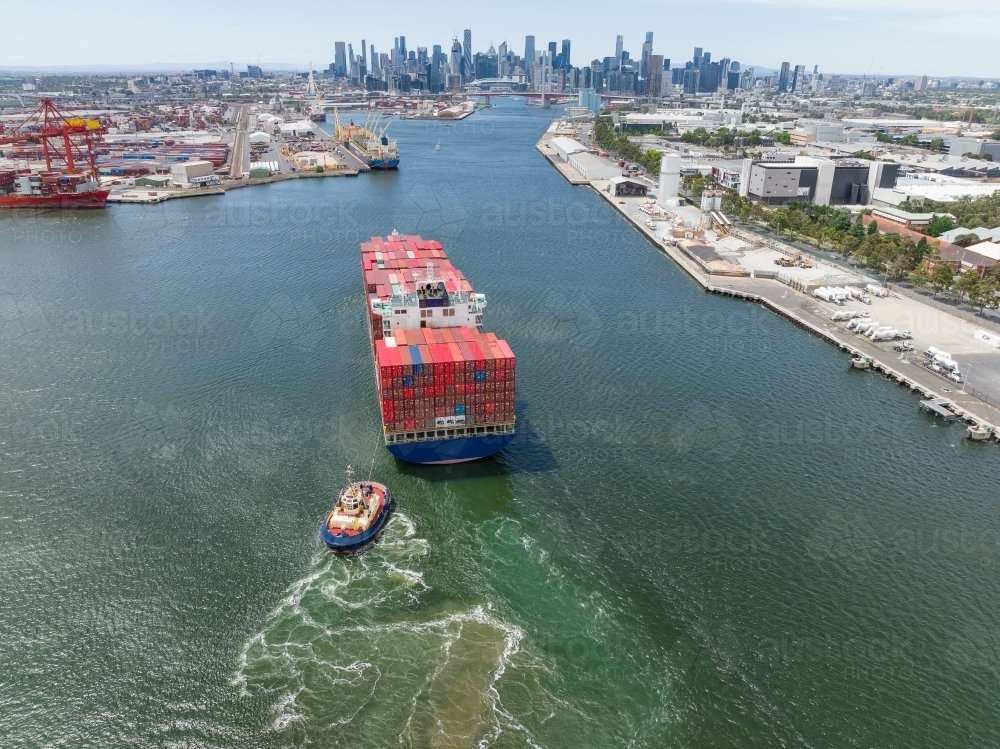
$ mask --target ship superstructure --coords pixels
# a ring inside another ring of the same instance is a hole
[[[503,449],[514,437],[516,418],[514,408],[516,359],[507,342],[482,329],[486,300],[450,262],[439,241],[395,234],[385,238],[376,237],[361,245],[362,272],[367,295],[371,341],[385,442],[395,456],[413,463],[454,463],[485,457]]]

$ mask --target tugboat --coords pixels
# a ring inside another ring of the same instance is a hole
[[[347,471],[348,483],[340,492],[337,503],[320,526],[320,534],[327,547],[333,552],[346,555],[357,553],[375,541],[387,522],[393,508],[391,494],[385,485],[375,482],[353,482],[353,471],[349,465]]]

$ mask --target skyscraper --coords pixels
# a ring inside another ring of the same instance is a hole
[[[616,38],[616,51],[615,58],[620,62],[622,57],[623,47],[623,36],[619,34]]]
[[[407,52],[406,45],[405,36],[400,36],[398,45],[400,57],[403,62],[407,59]]]
[[[781,66],[778,85],[778,91],[781,93],[788,91],[790,68],[790,62],[783,62]]]
[[[367,53],[366,40],[362,39],[361,42],[361,52],[359,72],[362,83],[368,71],[367,68]]]
[[[463,52],[462,44],[457,37],[453,40],[453,44],[451,49],[450,70],[450,75],[461,75]]]
[[[658,101],[662,94],[663,64],[663,55],[649,55],[648,60],[647,96],[650,101]]]
[[[472,60],[472,33],[470,28],[463,31],[463,80],[470,80],[475,77]]]
[[[568,70],[571,66],[570,59],[571,41],[565,38],[562,42],[562,59],[561,61],[563,70]]]
[[[649,58],[652,53],[653,36],[653,32],[646,32],[645,40],[642,46],[640,74],[643,78],[649,78],[651,75],[651,71],[649,62]]]
[[[699,91],[700,85],[700,69],[692,67],[683,70],[683,77],[682,82],[684,94],[695,94]]]
[[[794,70],[789,91],[794,92],[800,88],[804,82],[805,70],[805,65],[796,65]]]
[[[345,76],[347,71],[346,48],[345,42],[337,41],[335,44],[335,66],[334,70],[337,77],[341,77]]]
[[[536,58],[535,47],[535,37],[532,35],[528,35],[525,39],[524,67],[525,73],[529,82],[533,80],[533,74],[532,69]]]
[[[693,68],[700,69],[701,65],[701,61],[703,50],[704,49],[697,47],[694,48],[693,63]]]

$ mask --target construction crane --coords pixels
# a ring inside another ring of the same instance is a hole
[[[0,145],[13,144],[32,144],[41,146],[46,165],[46,171],[51,172],[53,160],[65,162],[65,172],[77,174],[77,163],[85,163],[94,178],[98,178],[95,157],[95,146],[107,129],[97,120],[68,117],[59,110],[51,98],[43,98],[35,109],[22,122],[6,131],[0,130]]]

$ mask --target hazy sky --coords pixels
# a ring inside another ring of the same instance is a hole
[[[578,66],[614,53],[615,34],[624,34],[625,48],[638,58],[645,31],[654,31],[654,52],[679,63],[691,58],[693,46],[745,63],[776,68],[783,60],[828,72],[1000,77],[1000,0],[722,0],[674,2],[659,0],[578,0],[564,4],[516,0],[488,5],[462,0],[415,1],[381,0],[349,4],[319,0],[289,2],[172,0],[166,3],[107,0],[51,0],[42,4],[4,0],[0,14],[0,66],[174,63],[232,61],[239,69],[249,62],[282,62],[321,69],[333,60],[334,40],[352,41],[358,53],[362,36],[380,52],[391,49],[394,35],[406,35],[408,49],[436,44],[448,45],[453,35],[471,27],[475,52],[504,41],[522,55],[525,34],[535,34],[537,47],[566,38],[572,39],[572,63]]]

